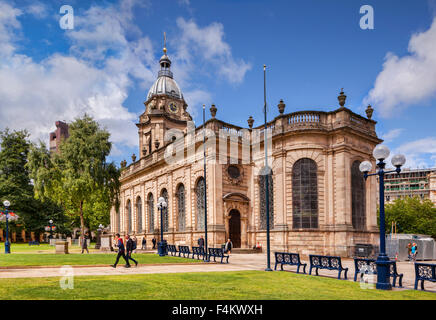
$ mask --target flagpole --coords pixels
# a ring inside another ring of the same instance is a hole
[[[272,271],[270,264],[270,228],[269,195],[269,171],[268,162],[267,155],[268,157],[267,151],[268,153],[267,144],[267,112],[266,89],[266,65],[264,65],[264,117],[265,121],[264,128],[264,139],[265,161],[265,167],[264,165],[265,173],[264,171],[265,177],[265,189],[266,199],[265,203],[266,205],[266,209],[267,243],[267,267],[264,271]]]
[[[205,135],[205,130],[206,132],[205,123],[205,106],[203,103],[203,142],[204,162],[204,213],[205,233],[205,256],[206,260],[204,261],[209,261],[208,254],[208,246],[207,227],[207,203],[206,172],[206,156]]]

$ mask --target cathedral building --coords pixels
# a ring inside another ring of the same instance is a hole
[[[148,93],[144,111],[138,121],[139,156],[132,155],[132,164],[122,163],[120,209],[111,209],[111,231],[115,233],[136,235],[139,243],[145,236],[149,245],[154,237],[159,241],[161,227],[168,244],[196,246],[198,237],[205,235],[205,205],[207,209],[208,246],[221,246],[229,237],[236,248],[251,248],[259,242],[265,249],[266,245],[266,180],[269,187],[269,195],[271,248],[305,254],[314,253],[349,256],[356,242],[378,245],[376,198],[376,179],[364,180],[359,168],[361,161],[370,160],[375,168],[375,160],[372,155],[373,148],[381,142],[375,131],[376,122],[371,119],[373,109],[368,105],[365,118],[345,107],[346,97],[342,90],[339,96],[339,106],[331,111],[301,111],[285,114],[285,104],[280,100],[277,116],[267,124],[268,165],[271,170],[265,170],[263,126],[253,126],[254,120],[250,115],[247,129],[216,119],[217,109],[215,105],[210,106],[211,118],[202,126],[194,126],[181,90],[171,73],[171,61],[164,48],[157,79]],[[203,163],[203,132],[207,133],[206,184]],[[159,196],[165,198],[168,206],[162,213],[163,225],[157,205]],[[171,156],[180,151],[176,162]]]

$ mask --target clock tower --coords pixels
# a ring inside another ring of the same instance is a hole
[[[139,141],[140,154],[142,158],[167,145],[168,141],[164,141],[166,131],[170,129],[179,129],[183,131],[187,128],[187,122],[193,119],[186,110],[187,106],[182,93],[177,83],[173,78],[173,74],[170,69],[171,65],[171,61],[167,55],[167,50],[164,44],[163,54],[159,62],[161,68],[157,79],[148,92],[147,99],[144,103],[145,107],[145,112],[140,116],[138,125]]]

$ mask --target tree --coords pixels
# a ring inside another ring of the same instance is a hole
[[[85,230],[85,226],[92,227],[98,226],[97,221],[108,221],[111,204],[115,202],[114,198],[117,193],[116,189],[119,184],[119,173],[115,165],[106,163],[106,158],[109,154],[111,149],[110,134],[105,130],[100,128],[99,124],[87,115],[82,118],[79,118],[69,125],[69,137],[60,144],[60,153],[50,156],[47,150],[41,150],[44,147],[34,148],[29,163],[32,178],[35,179],[35,190],[38,197],[43,199],[48,198],[62,206],[72,219],[80,221],[81,237],[83,237]]]
[[[436,238],[436,208],[432,202],[428,199],[422,201],[419,197],[408,198],[402,199],[396,199],[393,203],[385,204],[385,222],[388,229],[392,222],[397,222],[397,232],[401,233],[420,234],[425,234],[430,235],[434,238]]]

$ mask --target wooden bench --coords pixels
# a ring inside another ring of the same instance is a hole
[[[172,256],[175,256],[177,253],[178,252],[175,245],[172,245],[168,244],[167,247],[167,251],[169,254],[170,252]]]
[[[299,274],[300,266],[303,266],[303,273],[306,273],[306,268],[307,264],[305,263],[301,263],[299,254],[297,253],[277,252],[275,252],[275,266],[274,270],[276,270],[278,264],[280,264],[282,272],[283,270],[283,265],[290,265],[297,266],[297,274],[298,272]]]
[[[190,254],[191,253],[189,247],[190,246],[185,246],[179,245],[178,248],[179,254],[179,256],[180,258],[182,253],[184,258],[185,256],[186,258],[186,254],[188,259]]]
[[[418,286],[418,282],[421,281],[421,290],[424,290],[424,281],[436,282],[436,264],[419,263],[415,263],[415,284],[414,289],[416,290]]]
[[[318,269],[337,270],[338,270],[338,279],[340,279],[342,271],[344,271],[344,278],[347,279],[347,276],[348,268],[344,268],[341,263],[341,258],[338,256],[333,256],[313,255],[309,255],[310,265],[309,274],[311,274],[313,268],[317,269],[316,270],[316,274],[318,277]]]
[[[376,275],[377,274],[377,270],[376,261],[375,259],[355,258],[354,257],[355,272],[354,277],[354,281],[356,281],[359,273],[360,273],[362,278],[364,274],[372,274]],[[398,278],[399,282],[399,287],[402,287],[402,282],[403,274],[398,274],[397,270],[396,261],[391,261],[390,270],[390,275],[393,279],[393,281],[392,286],[395,287],[397,278]]]
[[[202,257],[201,259],[204,260],[206,254],[205,253],[204,247],[192,247],[192,259],[194,259],[194,256],[197,255],[197,259],[200,260],[200,256]]]
[[[209,253],[209,257],[213,257],[214,258],[214,262],[216,262],[216,257],[221,258],[221,263],[223,263],[223,259],[226,258],[226,263],[228,263],[229,255],[225,255],[224,252],[225,251],[221,248],[208,248]]]
[[[40,243],[37,241],[29,241],[28,245],[29,243],[29,246],[34,245],[38,245],[39,247]]]

